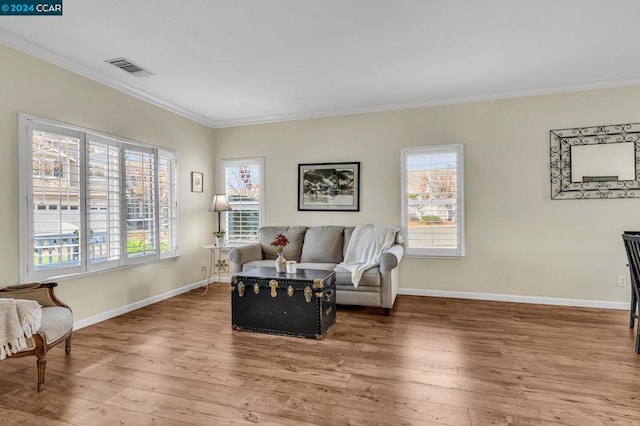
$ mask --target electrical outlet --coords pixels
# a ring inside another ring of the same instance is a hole
[[[201,268],[201,269],[206,267],[205,262],[203,261],[201,261],[201,266],[200,264]]]
[[[624,276],[618,276],[617,281],[617,287],[625,287],[626,285],[626,277]]]

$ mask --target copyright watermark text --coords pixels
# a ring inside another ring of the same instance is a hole
[[[62,0],[0,0],[0,15],[14,15],[18,16],[31,15],[62,15],[63,11]]]

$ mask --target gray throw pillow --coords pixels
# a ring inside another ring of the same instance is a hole
[[[344,227],[340,226],[319,226],[308,228],[304,238],[304,244],[302,249],[301,262],[340,263],[343,259],[343,239]]]
[[[274,241],[277,234],[282,233],[289,240],[289,244],[283,249],[283,256],[288,260],[300,261],[300,260],[304,238],[307,227],[305,226],[282,227],[274,226],[264,227],[259,230],[260,241],[264,255],[264,259],[276,259],[277,255],[276,248],[270,244]]]

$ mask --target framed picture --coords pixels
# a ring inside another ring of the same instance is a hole
[[[203,192],[203,173],[199,172],[191,172],[191,191],[194,192]]]
[[[359,211],[359,184],[360,162],[350,162],[348,163],[325,163],[299,164],[298,185],[298,211]]]

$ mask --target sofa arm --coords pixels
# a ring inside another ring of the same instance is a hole
[[[397,267],[402,259],[404,252],[403,246],[399,244],[395,244],[395,245],[386,250],[382,255],[380,259],[380,269],[382,272],[391,270]]]
[[[242,264],[252,261],[261,260],[263,259],[262,247],[260,243],[253,243],[246,245],[232,248],[229,252],[228,257],[230,261],[234,263],[235,267],[235,271],[238,272],[242,270]]]

